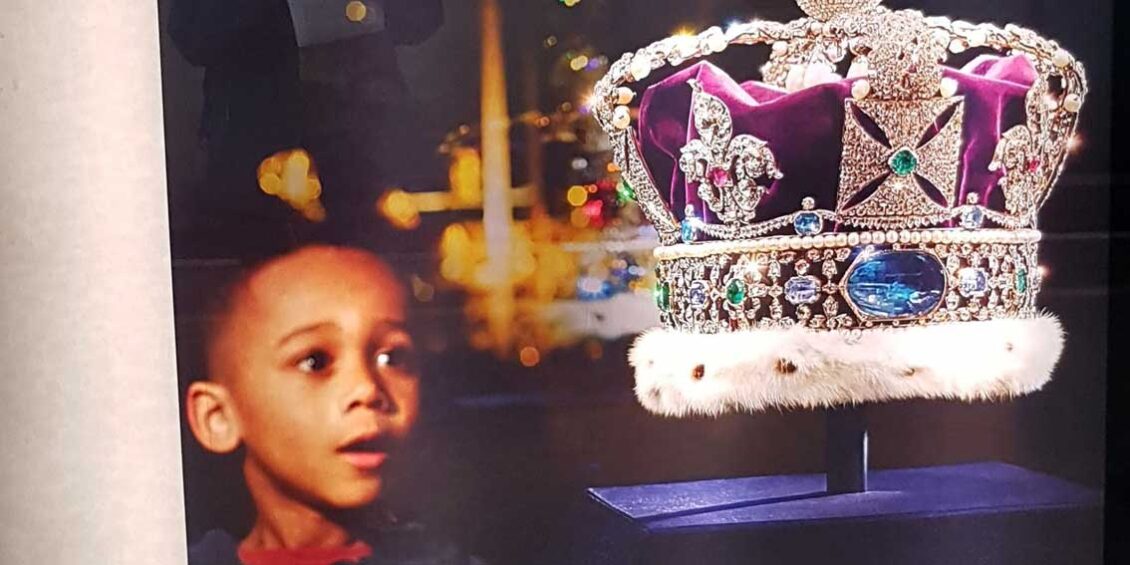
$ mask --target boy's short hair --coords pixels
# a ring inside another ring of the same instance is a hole
[[[234,301],[242,287],[266,265],[282,258],[309,248],[328,247],[359,250],[384,262],[383,256],[374,250],[351,243],[322,239],[280,246],[234,259],[195,261],[187,260],[174,265],[174,295],[178,370],[182,396],[191,382],[209,379],[207,364],[213,341],[235,305]],[[402,286],[407,283],[395,268],[390,272]]]

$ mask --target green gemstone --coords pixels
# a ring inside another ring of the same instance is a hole
[[[666,312],[670,306],[670,294],[671,292],[670,285],[666,283],[662,283],[655,289],[655,297],[657,306],[663,311]]]
[[[636,199],[636,195],[634,190],[631,186],[625,179],[621,178],[617,186],[616,194],[619,205],[623,205]]]
[[[889,163],[890,168],[896,175],[905,177],[914,173],[917,169],[919,164],[917,155],[910,148],[905,148],[898,151],[890,158]]]
[[[1017,292],[1022,294],[1027,292],[1029,285],[1027,269],[1020,268],[1016,273],[1016,278],[1015,285]]]
[[[734,305],[739,305],[744,302],[747,295],[747,288],[745,283],[738,279],[734,279],[729,282],[726,295],[729,302]]]

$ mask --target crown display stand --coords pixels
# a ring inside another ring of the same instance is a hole
[[[832,410],[827,413],[827,475],[773,476],[589,489],[578,545],[568,562],[592,564],[693,564],[698,565],[767,563],[858,564],[890,563],[939,564],[1085,564],[1101,562],[1101,495],[1096,491],[1056,478],[1000,462],[868,472],[866,419],[862,407]]]
[[[826,491],[829,495],[859,493],[866,492],[868,488],[868,439],[864,409],[860,407],[846,407],[828,411],[826,415]]]

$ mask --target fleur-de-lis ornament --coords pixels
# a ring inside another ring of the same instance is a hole
[[[1011,213],[1026,220],[1030,221],[1043,203],[1049,189],[1041,182],[1046,173],[1043,157],[1038,151],[1039,146],[1032,141],[1034,137],[1027,126],[1021,125],[1013,128],[1002,134],[989,170],[1003,170],[1004,174],[998,182],[1004,192],[1006,209]]]
[[[768,188],[757,183],[762,179],[776,180],[783,177],[766,142],[746,133],[733,137],[733,122],[730,112],[722,100],[705,92],[699,82],[693,79],[688,82],[693,90],[692,110],[694,126],[700,138],[691,141],[681,149],[680,168],[685,175],[687,184],[697,183],[697,195],[724,223],[753,224],[757,207]]]

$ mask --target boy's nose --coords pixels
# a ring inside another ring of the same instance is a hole
[[[356,372],[357,376],[354,387],[351,392],[347,407],[347,411],[362,407],[368,407],[380,412],[394,412],[396,407],[390,395],[383,386],[375,372],[361,370]]]

